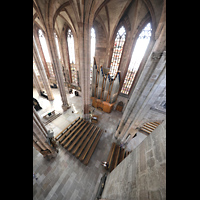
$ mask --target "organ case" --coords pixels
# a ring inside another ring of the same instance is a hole
[[[95,57],[94,60],[93,69],[92,84],[92,93],[91,91],[92,97],[91,95],[92,101],[92,106],[99,109],[104,111],[105,112],[109,113],[112,111],[113,107],[116,102],[118,96],[120,84],[120,71],[117,71],[116,75],[112,77],[109,71],[111,69],[107,68],[103,68],[102,66],[98,67],[97,68]]]

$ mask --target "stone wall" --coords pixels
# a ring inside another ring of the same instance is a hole
[[[108,176],[106,182],[102,197],[109,200],[113,199],[118,200],[127,200],[148,199],[157,200],[166,199],[166,119],[145,139],[142,142],[139,146],[134,149],[132,153],[129,154],[127,158],[122,161]]]

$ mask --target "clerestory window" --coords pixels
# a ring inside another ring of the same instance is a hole
[[[52,64],[50,58],[46,42],[44,35],[41,29],[38,30],[39,39],[42,49],[45,59],[45,60],[47,64],[50,76],[51,77],[55,77],[53,70]]]
[[[118,70],[122,54],[125,41],[126,37],[126,31],[124,27],[125,26],[121,26],[121,27],[118,31],[116,36],[114,44],[112,57],[110,67],[110,74],[111,76],[115,76]]]
[[[128,95],[130,91],[134,79],[141,62],[144,55],[148,46],[150,40],[152,28],[151,30],[151,25],[149,22],[141,32],[136,42],[136,44],[132,54],[131,60],[129,64],[128,70],[121,90],[121,93]]]
[[[77,76],[77,72],[76,68],[74,64],[75,64],[75,54],[74,43],[74,39],[71,29],[68,29],[67,36],[68,49],[69,55],[70,67],[72,79],[72,83],[77,84],[78,84]]]

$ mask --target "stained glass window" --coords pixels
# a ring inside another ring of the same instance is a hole
[[[144,55],[150,40],[151,34],[151,25],[149,22],[144,29],[143,29],[138,38],[132,55],[131,59],[126,76],[121,90],[121,93],[129,95],[130,89],[132,85],[134,78],[138,69],[142,59]]]
[[[119,67],[119,65],[121,58],[122,53],[124,44],[125,42],[126,35],[126,31],[124,27],[125,26],[122,26],[117,33],[114,44],[113,52],[110,66],[110,74],[111,76],[115,76],[117,71]]]
[[[77,77],[77,72],[76,68],[74,64],[75,64],[75,55],[74,44],[74,40],[73,35],[71,29],[68,29],[67,36],[68,50],[69,54],[70,66],[72,78],[72,83],[77,84],[78,84]]]
[[[93,67],[93,63],[94,59],[93,59],[95,55],[95,51],[96,37],[94,28],[92,28],[91,31],[91,61],[90,76],[90,84],[92,84],[92,79]]]
[[[41,44],[43,53],[48,67],[49,71],[51,77],[55,77],[53,70],[52,64],[50,58],[49,53],[47,47],[46,41],[43,33],[41,29],[40,28],[38,32],[39,36],[40,44]]]

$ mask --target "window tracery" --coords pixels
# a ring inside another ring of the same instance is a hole
[[[121,93],[128,95],[130,91],[132,85],[136,74],[140,64],[148,46],[150,40],[152,28],[151,30],[151,25],[149,22],[141,32],[138,38],[132,55],[131,60],[129,64],[128,70],[121,90]]]
[[[125,44],[126,35],[126,31],[124,27],[125,26],[121,26],[121,27],[118,31],[116,36],[114,44],[112,57],[110,67],[110,74],[111,76],[115,76],[119,67],[120,62],[123,50],[124,42]]]

